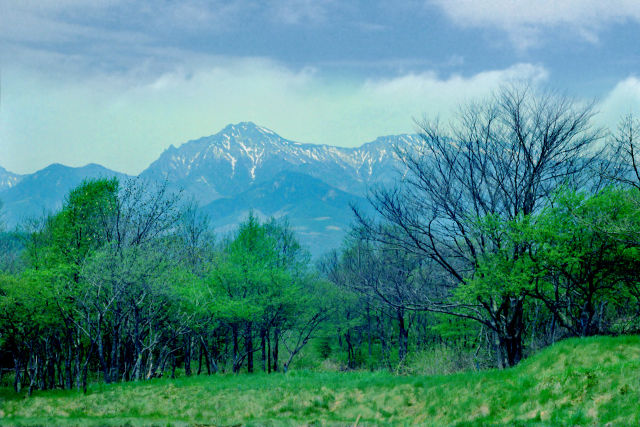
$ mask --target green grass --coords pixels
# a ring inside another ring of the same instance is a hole
[[[396,376],[383,372],[319,372],[301,371],[272,375],[223,375],[153,380],[147,382],[92,386],[87,395],[69,391],[36,392],[30,399],[6,389],[0,391],[0,425],[235,425],[298,425],[303,424],[334,425],[409,424],[432,425],[473,425],[496,424],[519,425],[640,425],[640,337],[603,337],[565,340],[533,356],[513,369],[437,376]]]

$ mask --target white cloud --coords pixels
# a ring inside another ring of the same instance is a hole
[[[598,40],[598,32],[603,26],[628,20],[640,21],[640,3],[636,0],[509,0],[489,0],[485,1],[469,0],[429,0],[429,2],[438,6],[456,23],[464,26],[506,30],[514,44],[521,48],[525,48],[537,43],[545,29],[562,27],[570,29],[587,41],[594,42]]]
[[[598,109],[600,113],[597,119],[601,124],[614,129],[622,117],[628,114],[632,114],[637,117],[640,117],[640,79],[634,76],[630,76],[616,84],[616,85],[598,105]]]
[[[434,73],[406,74],[394,78],[361,80],[345,79],[324,75],[311,68],[291,69],[279,63],[259,58],[231,59],[191,58],[172,71],[153,74],[143,69],[119,74],[97,75],[80,79],[75,73],[67,76],[34,73],[24,69],[14,68],[3,70],[3,97],[0,118],[0,165],[25,174],[55,161],[79,166],[93,161],[124,172],[138,173],[170,145],[216,132],[229,123],[250,120],[270,128],[290,139],[306,142],[351,146],[360,144],[381,135],[414,131],[412,118],[425,114],[446,116],[459,103],[471,97],[484,95],[503,82],[515,79],[541,80],[546,74],[543,68],[525,63],[501,70],[489,71],[466,77],[456,75],[441,77]]]

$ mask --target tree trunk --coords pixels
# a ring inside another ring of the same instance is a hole
[[[98,329],[97,333],[98,349],[98,354],[100,366],[103,374],[103,379],[106,384],[109,384],[110,382],[109,370],[106,362],[104,354],[103,339],[101,327],[102,320],[98,319]]]
[[[348,358],[348,362],[347,365],[349,369],[355,369],[355,365],[356,363],[355,358],[355,354],[351,337],[350,332],[348,329],[345,335],[345,341],[347,345]]]
[[[597,332],[594,327],[594,320],[596,312],[595,308],[592,301],[591,295],[590,294],[581,311],[579,330],[580,336],[584,337],[593,335]]]
[[[119,326],[115,326],[113,330],[110,363],[109,372],[109,376],[111,381],[117,380],[119,371],[119,349],[120,343],[119,330]],[[119,321],[117,317],[114,323]]]
[[[215,373],[217,370],[217,365],[216,367],[215,362],[212,358],[212,356],[209,351],[208,344],[207,340],[204,337],[200,336],[201,340],[202,350],[205,360],[207,371],[207,375],[211,375],[212,371]]]
[[[88,356],[83,366],[82,373],[82,390],[85,395],[87,393],[88,371],[89,358]]]
[[[140,315],[137,306],[134,310],[134,344],[135,352],[134,356],[135,364],[133,370],[133,376],[136,381],[140,379],[141,375],[142,350],[141,346],[140,331]]]
[[[280,332],[278,328],[275,328],[274,333],[273,357],[273,370],[274,372],[278,372],[279,345],[279,336]]]
[[[175,355],[173,356],[172,357],[172,369],[171,378],[174,379],[175,379],[175,372],[177,363]]]
[[[39,373],[39,367],[38,358],[37,354],[34,355],[32,350],[29,359],[28,366],[29,384],[28,391],[28,395],[31,396],[34,388],[36,387],[37,378]]]
[[[86,395],[87,389],[88,367],[91,356],[92,353],[94,349],[95,341],[92,340],[90,344],[89,348],[87,351],[85,360],[83,364],[82,371],[82,377],[81,382],[82,390]]]
[[[65,365],[65,387],[69,390],[73,388],[72,361],[72,339],[70,333],[66,340],[66,350]]]
[[[14,389],[17,394],[21,391],[21,371],[22,367],[20,358],[14,355],[13,357],[14,361]]]
[[[55,377],[56,363],[59,356],[57,350],[50,347],[54,344],[48,344],[47,347],[46,373],[46,377],[48,381],[48,387],[52,389],[56,387],[55,381]],[[47,387],[45,381],[45,388]]]
[[[503,302],[501,313],[501,324],[497,326],[498,338],[498,342],[500,349],[501,367],[511,367],[516,365],[522,359],[523,351],[522,336],[524,328],[524,322],[523,297],[512,297]]]
[[[238,329],[238,325],[234,323],[232,326],[233,349],[233,373],[238,373],[240,369],[239,362],[240,362],[239,358]]]
[[[370,304],[367,302],[366,310],[367,326],[368,351],[369,360],[371,360],[372,356],[372,328],[371,321],[370,308]]]
[[[269,332],[268,331],[266,335],[267,343],[267,372],[271,374],[272,369],[271,358],[271,340]]]
[[[254,373],[253,352],[253,347],[252,326],[252,322],[248,322],[247,324],[245,338],[245,346],[247,354],[247,369],[248,373]]]
[[[187,333],[185,337],[184,350],[184,354],[185,376],[191,376],[192,372],[191,366],[192,342],[192,337],[191,333]]]
[[[76,341],[74,347],[74,372],[76,379],[75,381],[77,390],[80,391],[82,386],[82,368],[81,364],[83,348],[82,347],[82,343],[79,335],[81,331],[77,331],[75,339]]]
[[[202,369],[203,351],[203,345],[201,342],[199,346],[198,361],[198,367],[197,374],[198,376],[201,375]]]
[[[403,362],[407,354],[408,348],[408,331],[405,326],[404,311],[401,309],[397,309],[397,314],[399,333],[398,347],[398,351],[399,361]]]
[[[260,332],[261,346],[261,356],[262,368],[263,372],[267,372],[266,359],[267,359],[266,350],[266,332],[264,328],[261,328]]]

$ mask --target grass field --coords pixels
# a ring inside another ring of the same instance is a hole
[[[526,360],[514,369],[427,377],[397,376],[383,372],[320,372],[300,371],[287,374],[223,375],[151,380],[147,382],[92,386],[87,395],[69,391],[37,392],[30,398],[7,389],[0,391],[0,425],[238,425],[296,425],[305,424],[336,425],[409,424],[432,425],[534,424],[545,425],[640,425],[640,337],[631,337],[575,339],[563,341]]]

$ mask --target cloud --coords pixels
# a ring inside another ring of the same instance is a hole
[[[598,122],[615,130],[615,127],[622,117],[628,114],[632,114],[637,117],[640,117],[640,78],[633,76],[629,77],[617,83],[616,85],[598,105],[598,110],[601,112],[597,118]]]
[[[405,74],[383,79],[349,79],[324,74],[313,68],[294,69],[265,58],[245,58],[241,59],[192,57],[170,70],[157,73],[148,72],[153,63],[120,73],[94,74],[90,76],[38,73],[21,68],[3,69],[2,113],[0,117],[0,157],[3,167],[22,173],[31,172],[54,161],[77,166],[92,162],[130,173],[138,173],[171,144],[178,145],[186,140],[215,133],[227,124],[250,120],[270,128],[287,138],[307,142],[354,146],[383,135],[414,131],[412,118],[425,114],[446,116],[459,102],[488,93],[502,82],[515,79],[541,80],[547,75],[543,67],[523,63],[501,70],[488,71],[469,76],[454,75],[442,77],[432,72]]]
[[[27,0],[16,2],[9,0],[0,0],[0,6],[2,10],[0,17],[0,41],[4,42],[25,43],[45,43],[52,44],[73,42],[83,37],[98,38],[117,36],[118,31],[109,31],[89,25],[88,19],[83,20],[75,19],[76,14],[88,17],[98,15],[103,16],[112,8],[118,7],[120,0],[107,0],[91,2],[84,2],[77,0],[65,0],[59,1],[45,0],[41,1]]]
[[[277,22],[281,22],[287,24],[316,23],[322,22],[327,18],[328,10],[334,2],[333,0],[273,0],[269,2],[269,7],[272,12],[272,18]]]
[[[176,42],[175,38],[196,34],[202,37],[240,29],[248,22],[270,21],[287,25],[323,22],[335,4],[335,0],[269,0],[265,1],[251,0],[159,0],[151,2],[143,0],[41,0],[0,0],[0,43],[46,43],[48,47],[69,43],[76,47],[96,39],[108,40],[126,47],[139,41]]]
[[[460,26],[492,29],[496,28],[507,32],[511,40],[517,47],[524,49],[538,43],[544,31],[553,28],[562,28],[571,30],[580,37],[590,42],[597,42],[599,30],[605,26],[629,20],[640,21],[640,3],[636,0],[537,0],[491,0],[485,1],[463,0],[428,0],[432,4],[438,6],[448,17]]]

